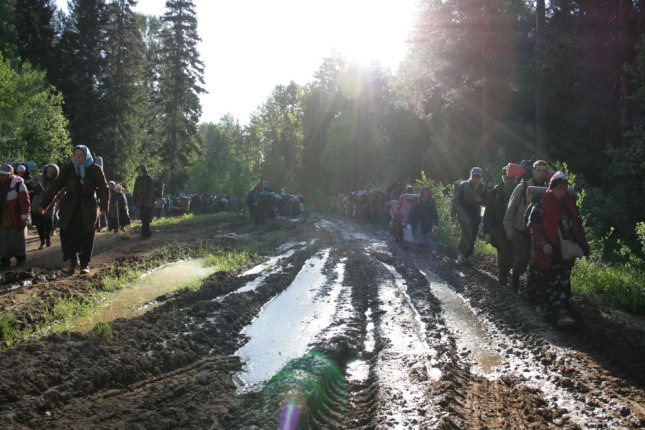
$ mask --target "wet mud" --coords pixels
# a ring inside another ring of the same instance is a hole
[[[213,272],[196,291],[174,291],[157,297],[155,308],[129,319],[114,320],[111,336],[70,331],[28,341],[0,350],[0,428],[63,428],[328,429],[589,428],[642,428],[645,424],[645,335],[640,318],[600,307],[584,297],[574,297],[576,325],[564,331],[545,321],[527,304],[525,298],[497,284],[494,256],[474,255],[471,265],[457,266],[455,249],[438,243],[421,253],[394,243],[382,228],[310,213],[299,220],[273,219],[260,228],[241,217],[225,218],[206,225],[184,226],[166,234],[166,254],[195,245],[198,238],[234,249],[236,234],[251,240],[269,231],[284,231],[283,242],[273,243],[271,255],[238,272]],[[25,327],[39,320],[53,298],[87,294],[87,279],[66,275],[52,263],[40,265],[31,257],[32,266],[20,271],[0,272],[0,305],[14,313]],[[135,248],[123,255],[106,248],[92,279],[96,282],[124,265],[142,264],[156,252]]]

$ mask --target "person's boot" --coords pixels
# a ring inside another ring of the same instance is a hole
[[[22,266],[26,263],[26,259],[27,259],[26,255],[21,255],[23,256],[16,256],[16,267],[21,266]]]
[[[520,275],[513,272],[511,279],[510,285],[510,289],[514,292],[516,293],[519,291],[520,281]]]
[[[11,267],[11,263],[10,258],[1,258],[0,261],[0,269],[10,268]]]
[[[49,236],[48,236],[45,241],[46,247],[51,247],[51,240]]]
[[[88,274],[90,270],[89,267],[89,262],[83,257],[85,256],[81,254],[80,257],[80,274],[83,275]]]
[[[70,265],[68,271],[67,269],[67,274],[70,275],[74,274],[76,270],[79,265],[79,261],[78,256],[77,254],[74,254],[74,256],[70,258]]]

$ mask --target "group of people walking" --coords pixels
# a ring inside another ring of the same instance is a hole
[[[465,264],[473,252],[474,244],[483,215],[483,229],[486,241],[497,248],[498,278],[501,285],[508,285],[516,293],[520,290],[521,275],[528,269],[526,288],[529,302],[536,306],[537,310],[555,319],[560,327],[575,323],[570,315],[571,301],[570,273],[576,259],[564,252],[567,244],[572,243],[580,249],[579,256],[589,256],[589,249],[579,213],[572,195],[568,190],[569,180],[561,171],[553,173],[547,182],[548,162],[539,159],[531,167],[531,176],[517,185],[515,176],[509,175],[508,168],[503,168],[501,181],[489,192],[483,182],[483,170],[477,166],[472,169],[469,179],[457,184],[455,191],[451,213],[453,221],[459,221],[460,233],[458,263]],[[527,194],[532,191],[531,198]]]
[[[51,245],[50,239],[54,226],[54,201],[59,199],[58,225],[64,261],[69,261],[68,275],[78,270],[83,274],[88,274],[99,216],[108,216],[108,210],[111,219],[110,228],[117,231],[129,224],[128,207],[121,185],[107,182],[101,166],[96,163],[89,149],[82,144],[74,147],[72,159],[60,167],[53,165],[45,166],[40,178],[28,188],[21,176],[14,173],[13,166],[9,164],[0,165],[0,268],[11,267],[11,259],[15,257],[17,267],[25,263],[27,226],[31,214],[33,224],[37,227],[42,249]],[[150,224],[156,195],[154,180],[147,172],[146,166],[142,164],[137,167],[138,176],[135,181],[134,194],[141,216],[141,238],[151,238]],[[30,199],[30,188],[34,196]]]

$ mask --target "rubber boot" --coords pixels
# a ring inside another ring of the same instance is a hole
[[[70,275],[74,274],[76,270],[79,265],[79,261],[78,256],[79,255],[75,254],[70,259],[70,264],[67,274]]]
[[[513,273],[511,278],[510,287],[510,288],[513,292],[518,293],[519,288],[520,284],[520,278],[519,274]]]

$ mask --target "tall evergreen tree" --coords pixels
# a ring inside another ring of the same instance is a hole
[[[31,63],[34,67],[46,70],[50,69],[53,65],[55,57],[53,49],[56,35],[54,20],[54,14],[56,9],[54,0],[7,0],[7,3],[13,7],[13,11],[15,18],[15,27],[18,33],[18,53],[23,60]]]
[[[13,59],[17,55],[18,35],[15,24],[15,17],[12,6],[7,1],[0,1],[0,51],[6,59]]]
[[[100,119],[103,115],[101,107],[101,98],[99,90],[99,84],[102,80],[104,67],[104,50],[106,34],[106,7],[105,0],[73,0],[70,2],[69,17],[65,22],[60,44],[60,50],[61,54],[54,84],[63,94],[65,100],[64,109],[65,114],[69,121],[70,135],[74,144],[84,144],[91,146],[100,135]]]
[[[102,99],[101,135],[94,152],[104,157],[106,175],[122,180],[133,175],[134,168],[139,161],[139,148],[144,132],[144,119],[147,115],[145,99],[146,93],[144,84],[145,46],[139,29],[138,16],[131,10],[136,4],[136,0],[116,0],[107,7],[107,16],[104,71],[99,89]]]
[[[162,65],[159,86],[159,94],[163,105],[162,120],[160,127],[160,144],[159,153],[161,161],[166,168],[167,175],[164,179],[170,191],[176,191],[187,181],[180,168],[188,163],[193,153],[198,150],[200,137],[197,126],[202,110],[199,95],[205,92],[203,88],[203,64],[200,60],[197,45],[200,40],[197,31],[197,21],[193,0],[167,0],[166,11],[162,19],[168,25],[161,33],[162,47]]]
[[[162,64],[161,57],[161,32],[164,24],[159,17],[150,15],[145,15],[140,17],[139,23],[145,46],[145,64],[144,83],[146,94],[146,115],[144,124],[145,134],[141,144],[140,152],[142,157],[150,163],[155,164],[155,158],[159,155],[154,153],[158,146],[158,130],[160,129],[162,114],[162,105],[159,93],[158,85],[160,80],[161,68]]]

